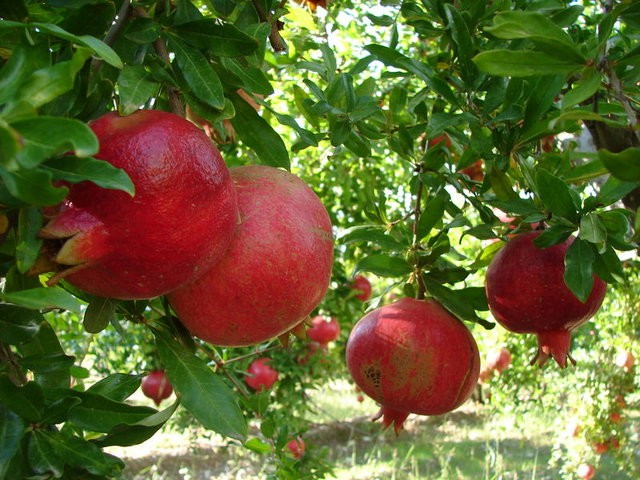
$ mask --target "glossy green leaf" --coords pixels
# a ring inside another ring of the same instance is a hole
[[[575,230],[575,228],[562,225],[554,225],[544,230],[539,236],[535,238],[533,243],[540,248],[544,248],[558,244],[563,242],[569,238]]]
[[[264,454],[268,453],[272,451],[272,447],[268,444],[256,437],[254,437],[246,441],[244,445],[247,449],[259,454]]]
[[[118,304],[117,300],[115,300],[108,298],[97,297],[89,303],[84,313],[83,320],[83,325],[86,332],[93,334],[98,333],[107,328],[115,313]]]
[[[6,374],[0,374],[0,404],[2,404],[28,422],[38,422],[42,417],[42,411],[44,408],[44,398],[42,390],[40,386],[32,381],[23,386],[18,386],[13,383]]]
[[[127,173],[123,170],[115,167],[106,161],[90,157],[80,158],[73,156],[62,156],[47,161],[43,166],[47,171],[51,172],[56,180],[64,180],[71,183],[78,183],[84,181],[90,181],[103,188],[121,190],[132,196],[135,196],[135,187]]]
[[[371,156],[372,151],[371,149],[371,145],[368,139],[364,137],[354,130],[351,130],[348,135],[344,141],[344,144],[347,148],[360,157],[365,158]]]
[[[588,68],[583,71],[579,80],[573,84],[571,90],[570,90],[562,96],[562,108],[565,109],[575,106],[594,96],[599,89],[602,81],[602,74],[594,68]]]
[[[0,176],[9,194],[16,199],[27,204],[38,206],[54,205],[59,203],[67,196],[68,190],[66,187],[55,187],[52,183],[52,173],[41,169],[21,169],[10,172],[0,168]]]
[[[640,182],[640,148],[636,147],[630,147],[616,154],[605,149],[598,150],[600,160],[613,176],[621,180],[631,182]]]
[[[607,236],[607,232],[605,227],[597,214],[593,213],[586,214],[580,220],[580,232],[579,234],[580,238],[594,244],[600,244],[606,241]]]
[[[97,382],[87,389],[88,392],[95,394],[101,395],[109,399],[119,402],[121,402],[128,398],[140,387],[141,379],[140,375],[135,375],[119,373],[114,373]]]
[[[207,58],[201,51],[184,42],[178,37],[172,35],[170,38],[170,43],[175,53],[177,63],[180,67],[181,72],[194,95],[208,105],[216,109],[223,109],[225,102],[225,98],[223,92],[223,88],[220,79]]]
[[[126,30],[124,33],[124,37],[136,43],[144,45],[152,42],[159,38],[161,32],[161,28],[160,24],[150,18],[137,17],[130,20]],[[123,67],[127,68],[128,66]]]
[[[369,272],[382,277],[392,277],[405,276],[411,273],[413,269],[409,263],[402,257],[380,254],[372,254],[358,261],[354,269],[354,275],[359,272]]]
[[[16,246],[16,262],[19,272],[26,273],[34,264],[39,254],[43,241],[37,237],[37,233],[41,228],[43,224],[42,214],[39,208],[31,207],[25,207],[20,210],[18,219],[18,232]]]
[[[0,104],[4,104],[16,98],[17,93],[25,81],[33,72],[50,65],[50,58],[48,50],[44,45],[24,45],[22,44],[15,47],[12,52],[10,57],[0,70]]]
[[[60,478],[64,470],[64,459],[58,454],[50,443],[46,432],[42,430],[37,430],[30,433],[28,442],[27,453],[30,465],[34,472],[41,474],[51,474],[56,478]]]
[[[71,396],[77,396],[83,401],[69,412],[69,420],[79,427],[96,432],[108,433],[115,427],[119,425],[132,425],[149,416],[157,412],[155,409],[144,406],[137,406],[115,401],[98,394],[91,392],[81,392],[69,391]]]
[[[75,119],[55,117],[40,116],[14,122],[12,126],[22,137],[25,146],[18,154],[17,159],[20,165],[26,168],[32,168],[54,155],[72,151],[79,157],[85,157],[96,154],[99,148],[98,140],[87,124]]]
[[[161,361],[165,367],[170,381],[176,391],[180,396],[182,403],[196,418],[204,427],[226,436],[243,441],[247,434],[247,426],[246,421],[238,405],[236,395],[224,382],[205,362],[191,353],[169,335],[156,329],[154,332]]]
[[[576,62],[566,58],[557,58],[543,52],[519,50],[517,51],[502,49],[483,51],[476,55],[473,60],[481,71],[492,75],[514,77],[527,77],[543,75],[568,75],[577,71],[586,66],[582,63]]]
[[[58,287],[40,287],[38,288],[13,292],[7,292],[0,294],[0,296],[5,302],[36,310],[61,308],[72,311],[76,313],[80,313],[80,303],[75,297],[66,291]]]
[[[384,226],[372,225],[362,225],[346,229],[338,240],[340,244],[347,244],[359,242],[367,242],[381,247],[388,251],[392,251],[401,252],[406,250],[407,246],[396,240],[384,231]]]
[[[428,199],[420,216],[417,231],[418,238],[422,239],[429,235],[430,231],[443,219],[445,208],[449,195],[443,192]]]
[[[246,90],[255,94],[267,96],[273,94],[273,88],[265,73],[260,69],[255,67],[251,67],[243,64],[239,61],[229,58],[221,58],[221,64],[241,81],[243,87],[246,87]]]
[[[202,49],[209,51],[213,56],[222,57],[239,57],[254,54],[260,45],[256,39],[240,30],[234,25],[230,23],[221,23],[216,20],[210,19],[202,19],[195,21],[185,23],[175,27],[175,31],[179,34],[182,39]]]
[[[29,342],[18,345],[18,350],[23,357],[35,357],[39,355],[52,354],[58,354],[65,355],[54,330],[48,322],[43,322],[37,334]],[[62,369],[51,372],[35,374],[35,381],[44,388],[67,388],[70,383],[70,374],[69,369]]]
[[[0,480],[8,479],[9,468],[11,460],[18,451],[20,446],[20,443],[26,431],[26,424],[20,417],[13,412],[0,404]]]
[[[137,65],[131,66],[127,65],[121,70],[117,80],[119,100],[118,110],[121,115],[128,115],[143,107],[149,99],[156,95],[159,89],[159,84],[151,79],[151,75],[143,66]]]
[[[22,359],[22,366],[27,369],[35,373],[49,373],[61,370],[68,370],[75,361],[75,357],[69,356],[62,353],[48,353],[39,355],[27,356]]]
[[[606,206],[610,205],[620,200],[637,188],[638,188],[638,182],[628,182],[622,181],[614,177],[609,177],[601,187],[595,199],[598,204]]]
[[[478,316],[475,309],[486,310],[486,299],[482,288],[465,289],[453,290],[432,280],[427,276],[423,276],[428,294],[434,297],[446,309],[461,320],[477,323],[488,329],[495,327],[495,324],[487,321]]]
[[[578,213],[574,198],[571,194],[568,187],[561,179],[542,169],[537,171],[536,180],[539,195],[546,208],[554,215],[567,219],[573,222],[578,222]]]
[[[16,153],[22,148],[20,135],[12,128],[0,120],[0,166],[8,170],[15,170],[17,166],[15,159]]]
[[[240,140],[255,152],[258,156],[263,164],[275,167],[280,167],[290,170],[290,164],[289,155],[282,139],[266,120],[265,120],[245,101],[238,95],[234,93],[230,97],[235,109],[236,115],[230,120],[233,125]]]
[[[593,265],[595,258],[594,252],[589,243],[577,237],[570,246],[566,253],[564,279],[567,286],[576,296],[583,303],[587,300],[593,288],[594,283],[593,272]]]
[[[37,334],[44,319],[40,313],[32,310],[26,309],[12,305],[0,304],[0,337],[1,341],[9,344],[17,344],[26,342],[34,338]]]

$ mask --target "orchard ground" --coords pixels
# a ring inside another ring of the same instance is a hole
[[[304,435],[308,450],[317,455],[324,448],[328,460],[334,467],[335,478],[340,480],[417,479],[547,479],[576,478],[571,471],[561,471],[561,465],[554,465],[552,460],[554,444],[565,435],[567,447],[574,441],[567,430],[567,416],[551,410],[533,409],[526,413],[496,409],[490,401],[483,404],[471,400],[452,413],[436,417],[411,416],[405,425],[405,430],[396,438],[392,429],[383,432],[379,423],[369,421],[378,408],[368,397],[360,404],[351,383],[338,379],[309,394],[314,407],[309,431]],[[152,479],[219,480],[266,478],[272,468],[264,457],[227,443],[220,437],[197,428],[180,431],[169,423],[161,432],[143,444],[134,447],[110,449],[127,463],[123,478],[130,480]],[[609,452],[601,455],[595,478],[618,480],[633,479],[632,475],[620,471],[616,465],[615,453]],[[626,411],[632,440],[640,438],[640,419],[639,398],[637,394],[631,400]],[[640,464],[640,446],[633,448],[635,465]],[[146,404],[146,399],[137,395],[134,400]]]

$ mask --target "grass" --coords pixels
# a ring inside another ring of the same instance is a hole
[[[379,423],[369,421],[378,408],[369,398],[359,404],[349,382],[336,382],[310,395],[316,408],[310,419],[314,425],[304,436],[313,449],[325,449],[337,480],[546,480],[571,479],[549,465],[556,434],[553,426],[557,412],[536,415],[496,414],[490,408],[469,402],[455,412],[437,417],[410,416],[398,438],[391,430],[382,431]],[[260,479],[266,476],[265,458],[226,444],[219,437],[201,438],[191,444],[186,437],[166,432],[137,447],[112,451],[128,463],[124,478],[130,480],[161,480],[168,479],[201,480]],[[632,478],[619,472],[613,459],[603,459],[595,479],[626,480]],[[640,426],[640,421],[636,415],[635,426]]]

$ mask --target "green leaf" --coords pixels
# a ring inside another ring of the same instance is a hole
[[[427,276],[423,276],[428,293],[434,297],[445,308],[459,319],[477,323],[488,329],[495,327],[495,324],[487,321],[479,317],[476,312],[476,307],[480,310],[486,310],[486,298],[482,288],[478,288],[454,290],[444,286],[434,281]]]
[[[367,242],[381,247],[387,251],[394,251],[398,252],[405,251],[407,247],[396,240],[385,232],[385,227],[378,225],[360,225],[344,230],[341,237],[339,239],[339,243],[345,245],[356,242]]]
[[[290,164],[289,155],[282,139],[266,120],[259,115],[251,105],[234,92],[230,97],[235,109],[236,115],[230,120],[233,125],[240,140],[255,152],[258,156],[263,164],[276,167],[280,167],[290,170]]]
[[[130,20],[127,28],[124,34],[124,37],[134,42],[142,45],[154,42],[155,40],[159,38],[161,30],[161,26],[151,18],[144,18],[138,17]]]
[[[583,71],[580,79],[572,85],[572,89],[563,95],[561,103],[563,110],[572,107],[581,103],[595,95],[599,89],[602,81],[602,74],[594,68],[588,68]]]
[[[44,406],[44,398],[42,390],[39,385],[32,381],[21,387],[15,385],[6,374],[0,374],[0,404],[4,405],[18,415],[27,422],[37,422],[41,419]]]
[[[557,58],[542,52],[520,50],[516,51],[501,49],[483,51],[476,55],[473,60],[481,71],[492,75],[514,77],[525,77],[545,75],[569,75],[579,70],[585,66],[583,63],[577,63],[566,58]]]
[[[576,223],[579,220],[577,208],[568,186],[559,178],[544,170],[540,169],[537,173],[536,178],[536,182],[538,189],[538,193],[545,206],[552,214],[569,220]]]
[[[539,236],[535,238],[533,243],[540,248],[544,248],[558,244],[563,242],[569,238],[574,231],[575,228],[557,224],[559,225],[554,225],[547,229],[543,230]]]
[[[248,449],[256,453],[261,454],[265,454],[271,452],[272,448],[271,445],[268,444],[256,437],[253,437],[245,442],[244,446]]]
[[[384,277],[390,277],[405,276],[411,273],[413,269],[407,261],[401,257],[381,254],[373,254],[359,260],[354,269],[354,275],[359,272],[370,272],[376,275]]]
[[[601,187],[595,199],[596,203],[606,206],[610,205],[620,200],[638,187],[638,182],[626,182],[610,176]]]
[[[593,265],[595,258],[594,251],[588,243],[580,238],[576,238],[567,250],[565,258],[565,264],[564,281],[567,286],[582,303],[586,302],[593,288],[594,283],[593,272]]]
[[[43,241],[36,236],[43,223],[42,213],[37,207],[25,207],[20,209],[18,220],[18,233],[16,245],[16,262],[19,273],[26,273],[34,264],[39,254]]]
[[[351,130],[348,135],[344,141],[344,144],[347,148],[360,157],[366,158],[371,156],[371,145],[369,141],[364,137],[354,130]]]
[[[61,370],[66,370],[68,371],[75,361],[75,357],[69,356],[62,353],[47,353],[47,354],[27,356],[22,359],[22,366],[27,369],[35,373],[49,373]]]
[[[602,149],[598,151],[599,157],[602,162],[612,175],[620,180],[631,182],[640,182],[640,148],[636,147],[630,147],[618,153],[613,153],[606,149]]]
[[[84,181],[90,181],[103,188],[121,190],[132,196],[135,194],[135,187],[127,173],[123,170],[115,167],[106,161],[90,157],[80,158],[72,156],[64,156],[48,160],[43,166],[47,171],[51,172],[56,180],[64,180],[71,183],[78,183]]]
[[[265,73],[259,68],[247,66],[234,59],[226,58],[221,58],[221,62],[222,66],[238,78],[241,82],[242,86],[246,91],[266,96],[273,94],[273,88]]]
[[[117,80],[119,100],[118,110],[121,115],[125,116],[130,114],[141,108],[149,99],[157,94],[159,88],[159,84],[151,79],[151,75],[142,65],[136,65],[132,66],[128,65],[121,70]]]
[[[144,406],[137,406],[115,401],[98,394],[91,392],[78,392],[74,390],[68,390],[68,395],[79,397],[83,401],[69,411],[69,420],[79,427],[96,432],[108,433],[115,427],[119,425],[132,425],[149,416],[157,412],[155,409]]]
[[[93,132],[85,123],[75,119],[67,118],[40,116],[14,122],[11,126],[23,137],[24,147],[17,156],[18,163],[25,168],[33,168],[45,160],[55,155],[72,151],[79,157],[85,157],[96,154],[99,148],[98,140]]]
[[[12,51],[10,57],[0,70],[0,104],[6,104],[17,97],[17,93],[30,75],[34,72],[50,64],[50,53],[45,45],[25,45],[21,44],[16,46]]]
[[[118,304],[118,301],[108,298],[97,297],[90,302],[85,311],[83,318],[83,324],[84,328],[88,333],[95,334],[100,332],[108,326],[114,315]]]
[[[31,468],[37,473],[42,474],[52,473],[55,478],[60,478],[64,469],[64,461],[57,453],[53,447],[49,442],[45,431],[40,430],[36,430],[30,433],[27,450],[27,454]]]
[[[593,213],[588,214],[583,216],[580,221],[580,232],[579,234],[580,238],[594,244],[601,244],[607,240],[607,232],[605,227],[597,214]]]
[[[0,166],[8,170],[14,170],[18,167],[15,161],[15,156],[22,147],[20,135],[8,125],[1,121],[0,122]]]
[[[226,436],[243,441],[247,434],[247,425],[244,417],[238,405],[236,395],[224,382],[219,375],[215,374],[206,363],[187,350],[179,343],[169,335],[158,330],[154,330],[158,351],[171,383],[180,396],[183,404],[196,418],[204,427]]]
[[[135,375],[119,373],[114,373],[97,382],[87,389],[87,392],[95,394],[101,395],[113,401],[122,402],[130,396],[140,387],[141,379],[140,375]]]
[[[107,435],[96,440],[95,444],[101,447],[112,446],[129,446],[141,443],[152,437],[171,417],[181,402],[178,400],[166,409],[151,415],[131,425],[122,425],[114,427]]]
[[[208,51],[212,56],[221,57],[238,57],[251,55],[259,49],[259,44],[257,40],[238,29],[236,26],[230,23],[220,23],[216,20],[210,19],[202,19],[195,21],[182,24],[173,28],[181,38],[197,47]]]
[[[52,176],[51,172],[39,169],[21,169],[10,172],[0,168],[0,175],[8,192],[16,199],[28,204],[39,206],[55,205],[64,200],[68,193],[67,187],[54,187],[52,183]]]
[[[223,109],[225,104],[225,99],[221,82],[217,74],[203,53],[184,42],[178,36],[172,35],[168,38],[175,53],[177,63],[180,67],[183,76],[194,95],[209,106],[219,110]]]
[[[418,238],[422,239],[429,235],[430,231],[443,219],[446,205],[448,199],[448,195],[446,192],[442,192],[429,199],[420,215],[417,231]]]
[[[59,308],[69,310],[76,313],[80,313],[80,304],[76,298],[66,291],[58,287],[41,287],[37,288],[13,292],[3,292],[0,296],[5,302],[36,310]]]
[[[4,342],[10,344],[17,344],[26,342],[34,338],[37,334],[41,325],[44,321],[44,317],[38,312],[11,305],[0,304],[0,339]]]
[[[39,355],[50,354],[65,354],[57,337],[55,332],[49,323],[43,321],[36,336],[29,342],[18,345],[18,350],[23,357],[35,357]],[[63,369],[48,373],[35,373],[35,381],[44,388],[68,388],[70,381],[70,374],[69,369]]]
[[[25,423],[20,417],[10,410],[0,404],[0,479],[5,479],[9,469],[11,460],[18,451],[20,446],[20,443],[25,433],[26,429]]]

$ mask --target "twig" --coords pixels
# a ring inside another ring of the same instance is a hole
[[[123,28],[130,12],[131,0],[124,0],[111,26],[104,37],[103,42],[111,47],[115,42]],[[100,58],[93,58],[91,62],[90,71],[92,77],[96,76],[104,61]]]
[[[633,108],[627,97],[624,93],[622,83],[609,62],[607,61],[605,65],[605,70],[608,77],[615,96],[621,103],[628,117],[631,128],[637,139],[640,143],[640,131],[638,128],[638,120],[637,113]]]
[[[9,378],[15,385],[20,386],[25,385],[28,381],[27,377],[22,369],[18,364],[16,360],[13,352],[9,346],[4,343],[0,342],[0,364],[5,362],[9,364],[8,374]]]
[[[270,42],[273,49],[277,52],[281,52],[286,50],[287,48],[284,40],[280,34],[279,29],[279,21],[273,21],[267,13],[260,4],[258,0],[252,0],[252,3],[259,17],[262,22],[266,22],[271,24],[271,31],[269,37]]]
[[[171,112],[182,117],[185,117],[185,110],[181,100],[179,90],[172,86],[168,86],[167,89],[169,105]],[[162,59],[167,66],[170,66],[171,60],[164,41],[160,37],[153,42],[153,44],[155,51]]]
[[[424,299],[426,291],[426,287],[423,279],[421,270],[418,266],[418,260],[417,252],[419,248],[420,239],[418,235],[418,231],[421,214],[421,209],[423,185],[421,179],[419,179],[418,186],[418,190],[416,193],[415,203],[413,212],[414,220],[412,228],[413,236],[412,249],[415,261],[414,272],[415,278],[418,286],[418,290],[416,296],[417,299]],[[422,165],[420,164],[416,166],[416,173],[419,175],[422,171]]]

